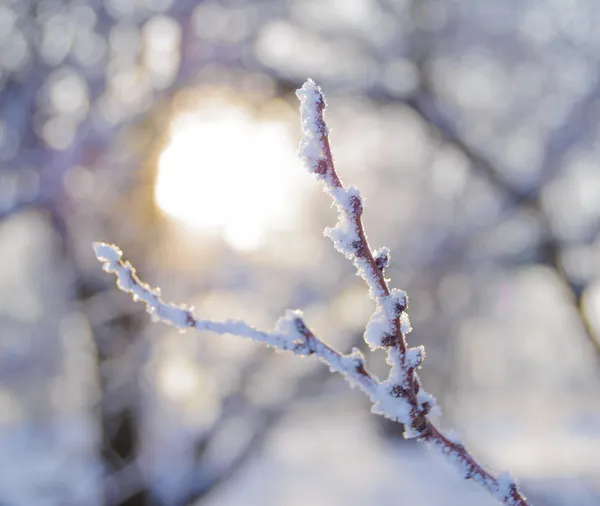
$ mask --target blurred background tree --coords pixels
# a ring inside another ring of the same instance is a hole
[[[238,340],[177,333],[156,325],[101,274],[91,251],[92,240],[117,241],[150,282],[209,316],[240,318],[268,329],[285,307],[301,307],[321,336],[342,349],[358,345],[371,308],[361,283],[319,232],[335,215],[294,157],[299,133],[294,91],[309,75],[327,91],[333,147],[340,173],[367,196],[365,220],[371,243],[392,248],[391,278],[411,295],[412,341],[428,349],[423,381],[444,407],[446,419],[485,460],[518,476],[535,504],[598,504],[600,485],[600,171],[598,167],[600,7],[595,1],[337,0],[242,1],[162,0],[5,0],[0,3],[0,389],[0,504],[266,504],[396,504],[398,490],[411,494],[411,504],[483,504],[490,499],[450,476],[442,465],[417,448],[397,441],[402,429],[367,415],[367,402],[317,364],[277,355]]]

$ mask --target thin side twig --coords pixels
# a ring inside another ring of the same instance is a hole
[[[338,372],[352,385],[358,386],[371,400],[373,412],[405,425],[405,437],[415,438],[428,443],[456,465],[465,479],[471,479],[484,487],[502,503],[512,506],[525,506],[529,504],[507,473],[497,477],[476,461],[461,443],[444,435],[428,418],[439,411],[434,398],[422,389],[416,370],[426,357],[423,346],[409,348],[405,337],[411,330],[407,312],[408,299],[405,291],[390,288],[384,272],[390,260],[389,250],[385,247],[373,252],[369,246],[362,222],[363,203],[357,188],[344,186],[335,169],[329,141],[329,130],[324,120],[325,99],[319,87],[310,78],[297,93],[301,103],[302,139],[300,145],[300,156],[308,169],[322,182],[324,190],[333,200],[339,212],[338,222],[333,228],[325,229],[325,235],[331,238],[336,249],[353,262],[359,275],[367,283],[370,298],[375,302],[375,310],[365,330],[364,339],[372,349],[383,348],[387,353],[387,362],[391,367],[388,379],[381,381],[366,369],[364,356],[356,348],[349,354],[342,354],[321,341],[308,327],[300,311],[287,311],[271,332],[258,330],[241,321],[229,320],[220,322],[195,318],[190,307],[164,303],[159,292],[141,281],[130,263],[123,261],[121,249],[101,242],[94,245],[97,258],[103,262],[105,271],[116,274],[118,288],[133,295],[134,300],[141,300],[155,321],[162,320],[183,330],[190,328],[211,331],[218,334],[232,334],[251,339],[281,351],[290,351],[299,356],[315,355],[334,372]]]

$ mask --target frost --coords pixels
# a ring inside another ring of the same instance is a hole
[[[406,367],[411,369],[415,369],[420,366],[423,361],[425,357],[425,347],[421,346],[411,348],[407,349],[405,356],[405,361]]]
[[[392,390],[393,386],[387,380],[378,386],[377,393],[375,397],[375,401],[371,409],[372,413],[383,416],[388,419],[409,425],[410,421],[411,406],[408,400],[403,397],[398,397],[393,395]]]
[[[344,355],[337,354],[323,345],[323,350],[321,360],[329,365],[330,371],[342,374],[352,387],[359,386],[364,379],[361,370],[364,370],[364,356],[361,351],[354,347],[350,354]]]
[[[344,362],[345,366],[349,369],[356,369],[360,367],[364,367],[365,358],[363,353],[357,348],[353,346],[352,352],[344,357]]]
[[[315,126],[318,122],[320,114],[318,109],[322,110],[326,104],[325,99],[320,87],[310,78],[308,78],[301,88],[296,91],[296,95],[300,101],[301,122],[310,133],[316,134],[320,132]]]
[[[355,211],[355,206],[358,206],[359,211],[362,206],[362,202],[359,189],[351,185],[348,189],[337,186],[329,185],[325,185],[324,189],[327,194],[332,198],[340,213],[348,216],[348,217],[352,216]]]
[[[308,79],[300,89],[295,92],[301,104],[300,109],[301,116],[302,134],[299,150],[299,157],[310,172],[314,173],[318,172],[319,165],[319,161],[324,160],[324,155],[322,141],[322,137],[328,135],[328,130],[324,123],[320,117],[322,111],[326,105],[325,100],[320,88],[316,85],[312,79]]]
[[[394,288],[390,291],[390,295],[385,298],[385,311],[389,318],[392,319],[398,318],[407,306],[407,300],[408,302],[406,291]]]
[[[473,476],[473,470],[461,452],[463,448],[462,445],[445,445],[435,444],[436,448],[444,455],[449,463],[458,469],[459,473],[465,478],[477,478]]]
[[[337,251],[343,254],[346,258],[351,260],[357,257],[358,250],[361,244],[360,239],[353,217],[354,210],[355,206],[362,207],[360,195],[357,189],[353,187],[347,190],[343,188],[325,184],[324,189],[332,198],[339,212],[338,220],[334,227],[327,227],[324,232],[324,235],[332,240]]]
[[[287,310],[284,316],[282,317],[276,322],[275,329],[276,334],[280,334],[284,339],[294,346],[294,352],[299,355],[308,355],[311,351],[308,345],[306,334],[306,328],[303,322],[303,315],[301,311],[297,310]],[[271,346],[277,347],[277,345],[271,344],[268,342]]]
[[[372,351],[381,347],[386,337],[393,335],[395,329],[382,305],[378,304],[367,325],[364,335],[364,339]]]
[[[298,310],[287,310],[284,316],[278,319],[275,326],[275,330],[280,333],[289,336],[293,340],[304,340],[304,336],[299,329],[299,322],[302,322],[303,316],[302,312]]]
[[[193,325],[193,320],[191,316],[191,308],[165,303],[160,299],[160,289],[153,289],[148,285],[140,281],[136,274],[135,268],[129,263],[122,260],[122,251],[116,246],[103,243],[94,243],[94,250],[98,259],[104,263],[104,271],[115,273],[117,280],[117,285],[120,290],[131,294],[134,301],[142,301],[146,306],[146,310],[151,316],[153,322],[162,321],[181,329],[185,329]]]
[[[438,417],[442,415],[441,409],[437,402],[437,399],[432,395],[421,388],[417,395],[417,399],[420,405],[422,406],[426,404],[429,406],[428,414],[434,417]]]
[[[372,294],[372,298],[374,298],[376,303],[376,308],[368,324],[363,337],[372,350],[379,348],[396,333],[397,327],[396,321],[399,318],[402,333],[407,334],[411,329],[407,313],[403,312],[406,307],[407,301],[407,294],[402,290],[396,289],[392,289],[389,295]],[[372,269],[362,269],[358,272],[366,279],[368,284],[371,288],[371,292],[379,290],[375,276],[366,274],[371,273]]]
[[[115,263],[122,259],[122,251],[116,246],[105,243],[95,242],[93,246],[96,256],[98,260],[113,263]]]
[[[363,354],[356,348],[348,355],[341,354],[328,346],[314,336],[306,326],[301,311],[289,310],[277,322],[272,332],[265,332],[254,328],[242,321],[228,320],[221,322],[210,320],[203,320],[193,317],[191,306],[168,304],[161,300],[159,288],[153,289],[137,277],[134,267],[128,262],[121,261],[122,253],[116,246],[107,246],[99,249],[95,246],[95,250],[100,252],[99,259],[109,265],[116,276],[118,287],[146,305],[146,310],[151,316],[152,321],[162,321],[183,330],[190,327],[200,330],[205,330],[220,334],[230,334],[250,339],[281,351],[291,351],[298,355],[315,355],[333,371],[342,374],[351,385],[357,386],[373,399],[380,381],[365,370]]]
[[[383,272],[390,262],[390,251],[386,246],[371,252],[362,224],[363,200],[358,189],[352,186],[345,188],[336,173],[328,139],[329,130],[322,117],[326,104],[321,89],[309,78],[297,93],[300,102],[302,137],[300,142],[299,155],[309,171],[316,175],[337,208],[338,219],[334,227],[325,229],[325,235],[333,241],[334,247],[353,263],[359,276],[367,283],[370,298],[375,302],[375,309],[365,329],[364,339],[371,349],[385,347],[387,351],[386,361],[390,367],[388,378],[383,382],[366,370],[364,355],[355,347],[349,355],[340,353],[315,336],[305,323],[301,312],[288,310],[270,332],[261,331],[242,321],[231,320],[219,321],[199,319],[192,314],[192,307],[165,303],[158,288],[152,288],[138,278],[133,265],[122,260],[123,253],[117,246],[101,243],[94,243],[95,253],[106,271],[115,274],[119,289],[131,294],[134,300],[143,302],[153,321],[162,321],[183,330],[190,327],[219,334],[232,334],[258,342],[279,351],[289,351],[300,356],[314,355],[332,371],[341,374],[351,386],[358,386],[371,400],[373,413],[404,424],[406,438],[419,438],[430,443],[458,468],[464,477],[480,483],[498,499],[508,505],[527,506],[527,502],[520,494],[510,476],[502,475],[497,479],[473,459],[457,439],[445,437],[427,417],[441,414],[435,398],[424,390],[416,373],[425,358],[424,346],[408,348],[404,337],[412,330],[406,309],[408,304],[407,293],[399,289],[390,289]]]
[[[451,430],[446,434],[447,439],[453,443],[459,446],[462,446],[462,441],[459,436],[455,431]]]
[[[365,281],[368,287],[368,297],[376,302],[386,295],[378,281],[377,276],[372,266],[367,259],[360,257],[354,257],[353,263],[357,271],[357,275]]]
[[[405,335],[411,332],[412,328],[408,314],[404,312],[400,317],[400,328],[403,335]]]
[[[349,219],[345,215],[341,215],[340,218],[334,227],[327,227],[324,231],[324,235],[332,240],[333,243],[336,250],[343,254],[346,258],[351,259],[355,257],[359,237],[355,230],[353,230],[353,225]]]
[[[373,254],[374,259],[379,270],[383,270],[389,266],[391,255],[389,248],[384,246],[374,251]]]
[[[388,349],[386,360],[391,367],[387,382],[394,386],[398,386],[407,389],[409,385],[407,383],[408,371],[404,363],[404,353],[397,347],[392,347]]]
[[[504,502],[508,502],[508,504],[513,504],[510,500],[511,496],[516,488],[516,484],[515,482],[508,473],[505,472],[500,474],[497,480],[497,499]]]

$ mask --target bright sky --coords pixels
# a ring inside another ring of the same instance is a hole
[[[156,204],[169,216],[197,233],[222,236],[231,246],[239,250],[252,250],[261,246],[268,231],[283,228],[295,218],[300,200],[309,178],[304,174],[296,155],[298,140],[292,136],[288,122],[274,120],[262,121],[256,118],[248,111],[234,106],[222,98],[207,103],[197,111],[184,113],[176,118],[172,125],[171,141],[160,156],[155,191]]]

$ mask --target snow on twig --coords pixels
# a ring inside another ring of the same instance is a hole
[[[165,303],[161,298],[159,289],[153,289],[138,278],[132,265],[122,259],[122,252],[117,246],[95,242],[94,247],[97,258],[104,263],[105,271],[116,274],[118,287],[144,303],[155,321],[163,321],[180,329],[208,330],[218,334],[232,334],[265,344],[280,351],[290,351],[299,356],[315,355],[333,371],[339,373],[352,385],[358,387],[371,399],[373,412],[405,425],[405,436],[427,442],[454,464],[465,479],[470,479],[480,484],[502,503],[512,506],[528,506],[528,502],[518,489],[516,484],[506,473],[497,477],[476,461],[460,442],[443,434],[428,417],[440,412],[433,397],[422,389],[416,370],[421,366],[426,353],[422,346],[408,347],[405,336],[412,330],[407,313],[408,297],[404,291],[390,287],[384,273],[390,261],[390,250],[384,246],[373,252],[368,243],[362,223],[363,201],[357,188],[344,186],[336,171],[329,143],[329,131],[323,116],[326,104],[321,90],[310,78],[297,92],[300,103],[302,134],[299,155],[307,169],[323,184],[323,189],[332,199],[338,210],[338,220],[335,227],[325,229],[325,235],[332,240],[335,248],[354,264],[360,277],[366,282],[370,298],[375,302],[375,310],[365,330],[364,339],[371,349],[385,348],[390,369],[388,378],[381,381],[366,369],[364,357],[356,348],[349,354],[343,354],[330,347],[313,334],[305,322],[300,311],[288,311],[278,321],[273,331],[267,332],[256,329],[242,321],[228,320],[222,322],[199,319],[193,315],[191,307]]]
[[[131,294],[135,301],[142,301],[146,306],[146,310],[152,317],[154,321],[161,321],[182,330],[191,328],[210,331],[219,334],[230,334],[260,342],[279,351],[290,351],[299,356],[317,355],[333,372],[340,372],[352,385],[358,385],[372,400],[376,400],[378,380],[365,369],[364,357],[358,349],[354,349],[351,354],[342,354],[327,345],[316,337],[305,324],[301,311],[287,311],[285,315],[278,320],[273,331],[267,332],[256,329],[242,321],[233,320],[219,321],[197,319],[192,312],[193,308],[186,305],[177,305],[165,302],[161,299],[160,290],[151,287],[139,279],[133,266],[128,262],[122,260],[122,252],[117,246],[104,243],[95,243],[94,248],[97,258],[104,263],[104,271],[116,274],[118,287],[123,291]]]
[[[300,103],[303,134],[300,146],[300,155],[305,165],[323,184],[324,191],[332,197],[339,212],[338,222],[333,229],[326,229],[325,235],[331,238],[336,249],[345,255],[355,265],[358,275],[364,279],[369,289],[369,295],[375,301],[376,308],[363,336],[371,348],[384,348],[387,352],[387,363],[392,366],[388,378],[378,386],[386,393],[380,392],[379,401],[374,404],[373,411],[386,417],[397,420],[405,425],[405,437],[412,437],[429,443],[457,466],[464,477],[478,482],[503,503],[513,506],[523,506],[529,504],[507,474],[497,478],[475,460],[460,443],[445,436],[428,418],[434,411],[439,413],[434,398],[423,390],[416,372],[425,357],[424,347],[407,348],[406,335],[411,329],[407,314],[408,298],[402,290],[390,289],[384,271],[390,260],[389,248],[383,247],[372,253],[362,225],[363,204],[357,189],[344,187],[335,169],[328,138],[329,130],[323,118],[326,103],[321,89],[309,78],[297,93]],[[404,399],[405,411],[398,413],[396,399]]]

